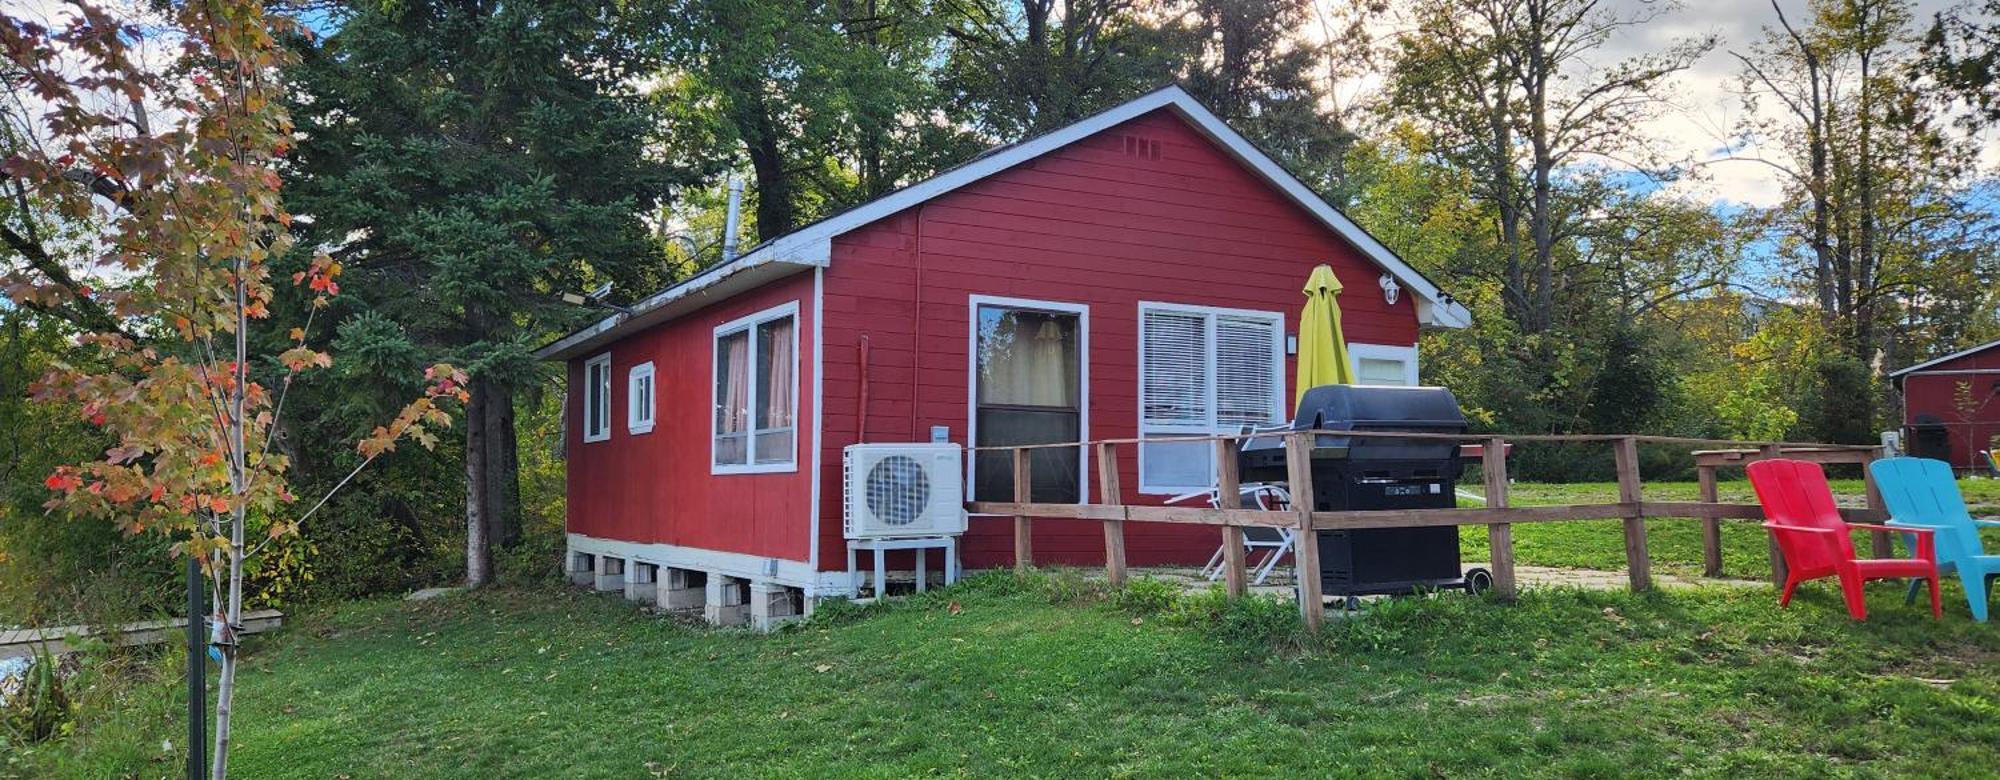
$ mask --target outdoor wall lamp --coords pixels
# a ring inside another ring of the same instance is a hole
[[[629,316],[633,313],[633,309],[603,300],[610,294],[613,285],[610,281],[587,293],[581,294],[568,292],[561,294],[561,300],[572,305],[591,305],[613,310]]]
[[[1386,303],[1393,306],[1399,298],[1401,286],[1391,274],[1383,274],[1378,281],[1378,285],[1382,290]]]

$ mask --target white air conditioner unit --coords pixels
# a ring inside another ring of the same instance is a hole
[[[847,539],[957,535],[965,532],[967,523],[962,488],[964,470],[960,446],[949,443],[852,444],[844,449],[844,477],[845,493],[843,528]]]

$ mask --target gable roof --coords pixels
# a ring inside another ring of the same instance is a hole
[[[1982,352],[2000,345],[2000,341],[1993,341],[1914,365],[1889,373],[1888,377],[1897,381],[1906,375],[1932,367]]]
[[[617,313],[544,346],[535,354],[544,359],[570,359],[615,339],[783,275],[829,264],[832,239],[1153,111],[1169,109],[1396,279],[1413,296],[1420,324],[1462,328],[1470,324],[1469,311],[1329,203],[1178,85],[1165,87],[1050,132],[991,150],[930,178],[827,217],[760,244],[731,261],[710,268],[631,306],[631,314]]]

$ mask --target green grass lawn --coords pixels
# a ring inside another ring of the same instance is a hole
[[[1622,524],[1617,520],[1517,524],[1513,530],[1517,564],[1612,570],[1625,569]],[[1695,576],[1702,573],[1700,522],[1690,519],[1648,519],[1648,550],[1655,572]],[[1724,520],[1722,531],[1724,575],[1733,578],[1761,579],[1769,576],[1767,532],[1756,521]],[[1515,506],[1608,503],[1618,500],[1615,483],[1515,483],[1510,487],[1509,500]],[[1976,514],[2000,514],[2000,479],[1962,479],[1959,486]],[[1699,501],[1696,483],[1648,482],[1643,486],[1648,500]],[[1461,546],[1466,561],[1488,560],[1487,535],[1480,528],[1467,527],[1461,531]],[[1718,483],[1718,499],[1731,503],[1757,503],[1747,482],[1737,478]],[[1844,504],[1864,506],[1864,490],[1861,480],[1832,480],[1831,485]],[[2000,529],[1985,529],[1988,550],[2000,550]],[[1856,541],[1865,556],[1868,543],[1857,533]],[[1479,506],[1476,502],[1461,499],[1461,506]],[[1466,487],[1477,494],[1477,484]]]
[[[1974,624],[1959,611],[1940,623],[1901,603],[1893,584],[1874,590],[1870,622],[1849,622],[1830,589],[1814,587],[1784,612],[1763,589],[1711,588],[1648,594],[1539,590],[1510,605],[1455,594],[1384,602],[1302,640],[1291,605],[1259,600],[1225,608],[1215,595],[1173,598],[1168,588],[1140,586],[1108,600],[1073,575],[985,575],[948,591],[830,618],[770,637],[689,627],[643,613],[614,596],[565,591],[499,590],[420,603],[353,604],[256,641],[243,678],[235,769],[245,778],[1008,777],[1364,776],[1994,776],[2000,762],[2000,627]],[[120,711],[82,724],[77,735],[14,766],[31,777],[172,777],[180,729],[170,683]]]

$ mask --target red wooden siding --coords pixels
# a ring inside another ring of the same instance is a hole
[[[1330,263],[1348,291],[1340,300],[1349,341],[1405,346],[1416,343],[1418,324],[1411,295],[1388,306],[1376,285],[1383,270],[1170,112],[1158,111],[838,237],[824,279],[824,386],[821,569],[842,568],[840,449],[856,441],[864,416],[868,441],[924,441],[932,425],[948,425],[954,441],[967,441],[969,296],[988,295],[1088,305],[1089,309],[1089,439],[1133,437],[1137,429],[1137,317],[1141,300],[1284,312],[1288,333],[1294,332],[1304,279],[1315,264]],[[1211,528],[1136,524],[1127,532],[1131,564],[1201,563],[1220,540]],[[1101,563],[1102,532],[1095,522],[1042,520],[1036,524],[1035,551],[1040,562]],[[1011,561],[1011,528],[1006,519],[975,518],[963,548],[969,567],[1001,565]],[[1120,456],[1128,502],[1141,501],[1135,455],[1129,449]],[[869,340],[868,409],[859,409],[859,342]],[[1127,135],[1157,142],[1158,155],[1127,153]],[[1094,461],[1088,490],[1096,496]]]
[[[1902,378],[1905,426],[1914,426],[1921,415],[1944,422],[1950,438],[1950,463],[1958,469],[1984,469],[1976,453],[1993,447],[1995,438],[2000,436],[2000,348],[1989,348],[1910,373]],[[1905,449],[1917,454],[1930,454],[1917,451],[1914,430],[1906,428]]]
[[[807,271],[615,342],[611,347],[610,439],[598,442],[582,442],[583,363],[598,352],[570,362],[566,428],[568,529],[572,532],[616,540],[669,544],[799,561],[809,561],[811,494],[814,366],[812,362],[814,275]],[[791,302],[798,303],[797,470],[792,472],[711,475],[714,328],[741,317]],[[633,436],[627,430],[627,378],[631,367],[650,360],[656,365],[656,426],[652,432]]]

